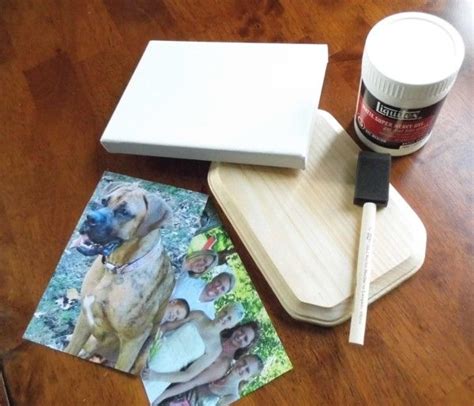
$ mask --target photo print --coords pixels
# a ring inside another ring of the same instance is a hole
[[[186,254],[191,238],[199,228],[201,218],[207,199],[206,195],[183,189],[106,172],[101,179],[80,219],[24,335],[25,339],[107,366],[138,375],[146,362],[152,344],[168,305],[175,283],[175,277],[181,268],[182,257]]]
[[[201,229],[191,242],[190,248],[183,260],[165,317],[162,322],[160,332],[152,346],[147,366],[141,375],[151,405],[181,406],[220,405],[229,404],[252,392],[291,369],[292,365],[253,285],[228,235],[220,223],[212,205],[208,204],[202,218]]]

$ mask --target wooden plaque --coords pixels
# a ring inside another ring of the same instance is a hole
[[[359,148],[339,124],[329,113],[319,110],[315,115],[308,161],[306,170],[287,169],[222,163],[213,163],[208,176],[211,191],[285,309],[294,318],[322,325],[336,325],[349,318],[351,314],[355,281],[361,208],[352,204],[357,160]],[[395,189],[390,185],[390,199],[387,208],[378,209],[369,303],[384,295],[417,271],[423,263],[426,249],[426,232],[421,220]]]

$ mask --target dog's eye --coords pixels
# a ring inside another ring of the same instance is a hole
[[[104,206],[107,206],[108,202],[108,199],[104,198],[101,200],[101,204]]]
[[[123,216],[129,216],[130,214],[130,212],[125,208],[121,208],[117,210],[116,213]]]

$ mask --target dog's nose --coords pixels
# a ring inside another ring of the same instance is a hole
[[[105,220],[105,217],[102,212],[101,214],[99,211],[95,211],[88,213],[87,216],[86,215],[88,225],[92,227],[98,225],[103,224]]]

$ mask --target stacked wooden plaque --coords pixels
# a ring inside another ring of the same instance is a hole
[[[334,118],[328,112],[318,111],[315,119],[306,170],[287,169],[224,163],[213,163],[208,178],[211,191],[285,309],[294,318],[322,325],[337,325],[351,316],[355,280],[361,208],[352,204],[357,158],[359,148]],[[374,301],[397,286],[419,270],[424,260],[426,245],[426,232],[421,220],[395,189],[390,185],[390,200],[388,206],[377,213],[377,227],[369,303]]]

